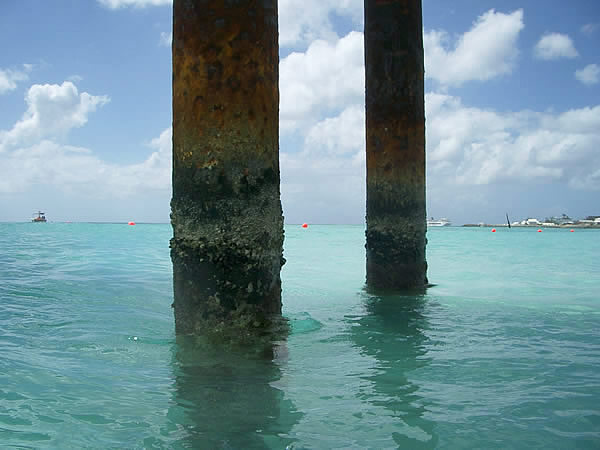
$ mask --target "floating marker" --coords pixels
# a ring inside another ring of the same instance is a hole
[[[490,231],[495,232],[496,232],[496,229],[494,228]]]
[[[537,232],[542,232],[542,229],[538,229]]]
[[[574,232],[573,228],[572,230],[571,228],[570,232]]]
[[[307,223],[303,223],[302,226],[302,228],[308,228],[308,224]]]
[[[135,222],[131,221],[130,222],[129,220],[128,225],[136,225]]]

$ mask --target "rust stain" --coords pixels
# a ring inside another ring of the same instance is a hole
[[[203,163],[198,163],[196,167],[200,169],[211,169],[216,166],[220,164],[219,163],[216,159],[211,159]]]
[[[250,0],[242,2],[232,2],[228,0],[212,0],[209,11],[202,1],[180,1],[174,3],[173,87],[174,157],[205,165],[206,149],[211,149],[214,158],[227,167],[227,160],[262,160],[265,166],[270,165],[278,148],[278,81],[277,14],[276,2],[266,2],[262,0]],[[254,143],[252,153],[239,143]],[[203,146],[188,145],[202,139]]]
[[[366,142],[367,181],[373,187],[382,182],[392,185],[424,184],[425,170],[425,133],[423,47],[421,21],[421,0],[372,1],[366,0],[365,38],[366,60]],[[409,8],[409,15],[404,14],[403,8]]]

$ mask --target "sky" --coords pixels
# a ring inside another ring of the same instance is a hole
[[[567,214],[576,219],[600,213],[600,3],[596,0],[495,0],[423,0],[426,94],[427,207],[429,217],[446,217],[454,223],[503,223],[507,212],[512,220]],[[171,68],[172,0],[1,0],[0,11],[0,221],[27,221],[41,208],[51,221],[169,222],[171,192]],[[279,0],[280,86],[280,156],[282,201],[286,223],[365,223],[365,172],[363,0]]]

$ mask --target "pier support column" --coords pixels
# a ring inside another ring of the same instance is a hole
[[[280,270],[282,264],[283,224],[279,185],[278,130],[278,13],[276,0],[173,0],[173,191],[171,220],[174,235],[170,245],[174,274],[174,306],[176,333],[209,333],[229,328],[263,328],[270,317],[281,313],[281,293]]]
[[[377,289],[394,289],[423,288],[427,282],[426,274],[427,266],[425,256],[426,236],[424,74],[424,67],[421,0],[365,0],[366,128],[367,194],[366,236],[367,286]]]

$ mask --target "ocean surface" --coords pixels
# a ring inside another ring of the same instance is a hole
[[[0,224],[0,448],[154,448],[249,449],[520,448],[529,449],[600,448],[600,231],[515,229],[441,228],[428,230],[429,281],[436,284],[423,295],[376,296],[364,291],[364,226],[285,226],[285,256],[288,260],[282,271],[284,312],[292,327],[288,339],[274,343],[271,357],[250,348],[226,351],[175,335],[172,308],[172,273],[168,246],[170,225],[50,223]]]

